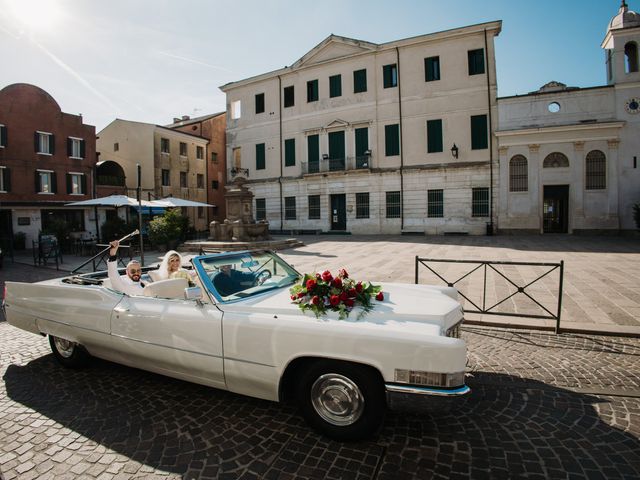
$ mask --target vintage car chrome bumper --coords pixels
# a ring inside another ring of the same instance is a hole
[[[465,385],[451,389],[407,385],[389,384],[385,384],[386,391],[387,403],[390,409],[395,410],[409,411],[419,413],[425,413],[437,411],[447,411],[457,403],[463,397],[470,393],[471,389]]]

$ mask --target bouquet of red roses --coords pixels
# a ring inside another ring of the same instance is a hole
[[[322,273],[305,274],[301,284],[296,285],[290,289],[292,303],[297,303],[302,311],[311,310],[318,318],[329,310],[339,312],[339,319],[345,319],[354,307],[358,306],[362,308],[359,317],[373,309],[372,298],[383,302],[384,297],[380,286],[375,286],[369,282],[356,281],[350,278],[345,269],[340,269],[338,275],[334,277],[328,269]]]

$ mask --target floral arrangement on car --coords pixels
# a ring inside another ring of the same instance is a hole
[[[292,302],[298,305],[303,312],[309,310],[313,312],[317,318],[326,314],[328,310],[338,312],[341,320],[345,319],[355,307],[361,307],[363,311],[358,315],[358,319],[373,309],[372,299],[383,301],[384,295],[380,287],[367,282],[352,280],[345,269],[340,269],[338,275],[334,277],[328,269],[322,273],[305,274],[301,283],[294,286],[290,289]]]

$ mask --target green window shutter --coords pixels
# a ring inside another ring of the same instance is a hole
[[[34,150],[36,153],[39,152],[39,134],[36,130],[36,132],[34,132]],[[37,191],[39,191],[38,189]]]
[[[71,138],[67,138],[67,156],[70,157],[72,156],[72,145],[73,141]]]
[[[265,164],[265,145],[266,144],[262,143],[260,144],[256,144],[256,170],[260,170],[265,169],[266,165]]]
[[[427,120],[427,152],[430,153],[443,152],[443,141],[442,122],[441,118],[436,120]]]
[[[310,102],[317,101],[319,97],[318,88],[318,80],[316,79],[317,80],[312,80],[307,82],[307,100],[308,104]]]
[[[365,151],[369,150],[368,137],[368,128],[356,128],[355,131],[355,149],[356,157],[360,157],[365,155]]]
[[[263,113],[265,110],[265,95],[264,93],[260,93],[255,95],[255,112],[256,114]]]
[[[40,171],[39,173],[36,169],[35,174],[35,181],[34,185],[35,187],[35,192],[37,193],[41,192]]]
[[[50,174],[51,176],[51,192],[55,194],[56,192],[57,194],[57,176],[55,171]]]
[[[425,58],[425,81],[429,82],[430,81],[435,81],[440,80],[440,67],[439,56],[434,56],[436,57],[431,57]]]
[[[85,159],[86,151],[85,140],[81,140],[80,143],[80,154],[81,158]],[[84,193],[86,193],[85,191]]]
[[[397,87],[397,68],[396,64],[392,64],[383,66],[383,87],[388,88]]]
[[[477,49],[468,51],[468,63],[469,75],[485,74],[484,57],[484,49]]]
[[[71,174],[66,174],[66,180],[67,190],[67,194],[71,194],[72,192],[72,178]]]
[[[295,102],[294,90],[294,86],[289,86],[284,88],[284,106],[285,108],[294,106]]]
[[[328,134],[329,146],[329,158],[337,160],[342,159],[344,160],[345,154],[345,136],[344,131],[339,131],[337,132],[331,132]]]
[[[295,139],[285,139],[285,167],[290,166],[295,166]]]
[[[342,95],[341,88],[341,75],[335,75],[330,77],[329,76],[330,90],[330,96],[331,98],[338,97]]]
[[[7,147],[7,142],[8,138],[7,131],[7,127],[5,126],[0,126],[0,145],[6,147]]]
[[[315,173],[319,172],[319,135],[311,135],[307,137],[307,147],[308,173]]]
[[[55,134],[54,136],[53,134],[49,136],[49,153],[52,155],[56,154],[55,153]]]
[[[0,171],[4,176],[4,182],[3,180],[4,190],[7,192],[11,192],[11,179],[10,170],[9,168],[5,168],[0,170]]]
[[[354,93],[361,93],[367,91],[367,82],[366,69],[362,69],[353,72],[354,82]]]
[[[82,175],[81,178],[81,193],[83,194],[87,194],[87,177],[86,175]]]
[[[471,116],[471,150],[488,149],[487,115],[478,115],[476,116]]]
[[[395,124],[391,125],[385,125],[385,155],[390,156],[399,155],[400,151],[399,144],[399,124]]]

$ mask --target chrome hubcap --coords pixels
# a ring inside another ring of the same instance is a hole
[[[64,358],[70,358],[74,351],[76,343],[67,340],[56,337],[54,337],[54,343],[59,354]]]
[[[324,420],[333,425],[342,426],[350,425],[356,422],[362,415],[364,408],[364,398],[356,383],[344,376],[333,373],[321,375],[311,387],[311,396],[312,404],[315,410]]]

